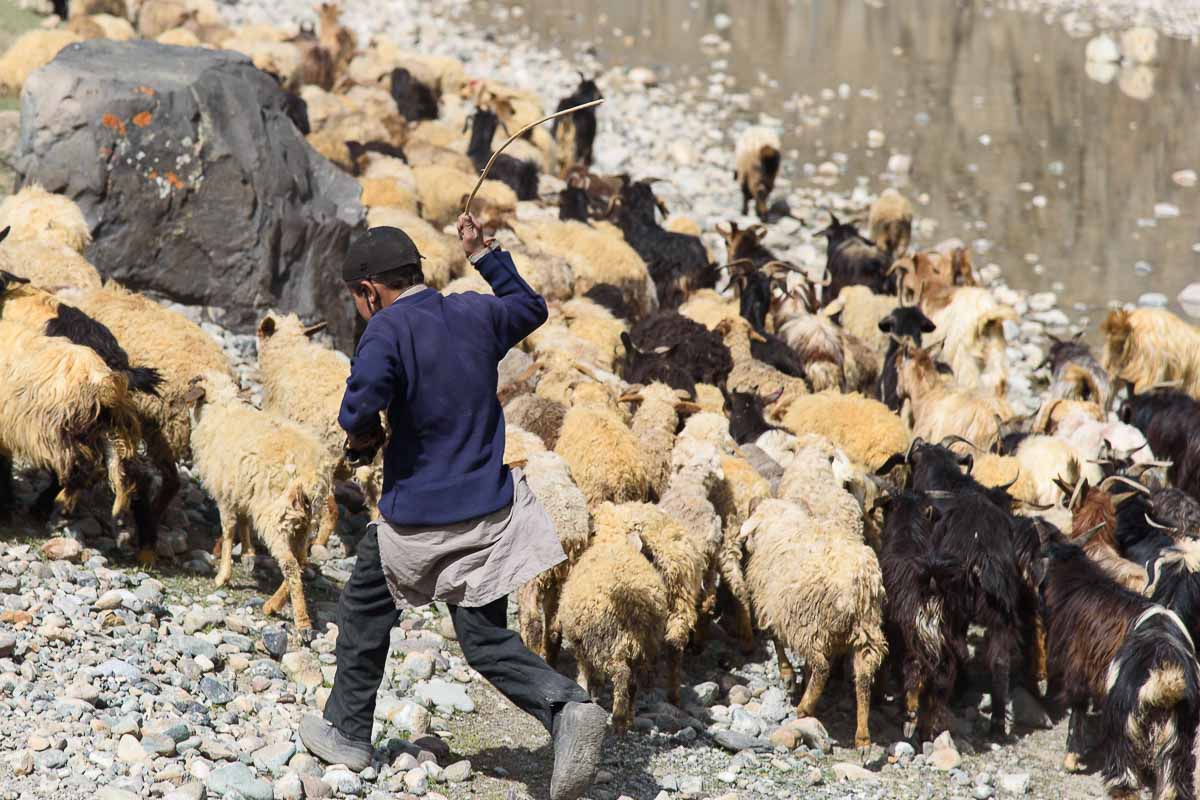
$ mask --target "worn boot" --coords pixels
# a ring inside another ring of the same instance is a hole
[[[308,751],[329,764],[341,764],[355,772],[363,771],[371,763],[373,748],[369,742],[351,739],[343,734],[324,718],[315,714],[306,714],[302,719],[299,730],[301,739]]]
[[[599,706],[593,703],[570,702],[555,717],[553,725],[553,742],[555,757],[551,786],[551,800],[577,800],[590,786],[598,770],[607,724],[607,713]]]

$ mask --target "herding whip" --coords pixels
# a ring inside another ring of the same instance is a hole
[[[484,168],[474,188],[468,197],[463,213],[469,213],[469,208],[476,194],[489,172],[495,160],[507,146],[533,128],[547,121],[585,109],[597,106],[605,102],[602,98],[554,113],[527,125],[511,136],[493,153]]]

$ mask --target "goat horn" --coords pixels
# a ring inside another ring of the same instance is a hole
[[[324,330],[328,327],[328,321],[323,321],[303,329],[303,334],[308,337],[310,337]]]
[[[1178,530],[1173,527],[1163,525],[1156,522],[1147,514],[1144,514],[1145,520],[1150,526],[1157,529],[1175,532]]]
[[[967,445],[980,452],[985,452],[976,445],[960,435],[947,435],[938,445],[942,447],[947,447],[947,442],[954,443],[962,443]]]
[[[1072,539],[1072,542],[1081,548],[1085,546],[1095,535],[1100,530],[1106,526],[1107,522],[1101,522],[1079,536]]]
[[[1017,498],[1013,501],[1022,506],[1040,511],[1047,511],[1055,507],[1052,505],[1044,505],[1035,503]]]
[[[698,403],[691,401],[678,401],[674,407],[677,413],[688,415],[700,413],[704,410]]]
[[[1183,380],[1174,380],[1170,381],[1159,382],[1148,387],[1147,392],[1151,392],[1158,389],[1173,388],[1180,388],[1183,384]]]
[[[1097,487],[1103,491],[1107,491],[1110,484],[1114,482],[1119,482],[1127,485],[1148,496],[1152,494],[1151,490],[1143,484],[1122,475],[1116,475],[1105,478]]]
[[[908,450],[905,455],[905,463],[909,462],[913,449],[919,444],[924,444],[923,440],[919,437],[915,437],[911,442]]]
[[[807,279],[805,271],[801,268],[784,261],[778,260],[772,260],[763,264],[760,269],[764,270],[777,269],[782,269],[786,271],[793,272],[803,275]]]
[[[1077,506],[1079,500],[1080,500],[1084,487],[1087,483],[1086,478],[1080,478],[1076,483],[1071,493],[1067,506],[1068,509],[1073,511]]]
[[[1138,492],[1126,492],[1110,496],[1115,507],[1130,499],[1138,494]]]
[[[955,499],[954,493],[942,490],[932,490],[924,492],[924,495],[928,498],[939,500],[946,500]]]
[[[749,266],[753,269],[753,261],[748,258],[743,258],[741,259],[733,260],[717,267],[717,270],[724,270],[728,269],[732,271],[732,267]]]
[[[634,403],[643,402],[643,395],[639,392],[631,392],[620,395],[617,401],[623,403],[625,402]]]

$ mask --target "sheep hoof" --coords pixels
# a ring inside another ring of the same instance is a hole
[[[1082,771],[1082,767],[1080,763],[1080,756],[1075,753],[1067,753],[1064,758],[1063,763],[1063,770],[1069,773],[1078,773]]]
[[[916,733],[917,723],[914,721],[906,721],[903,726],[903,737],[908,740],[912,740]]]
[[[153,549],[143,548],[138,550],[136,557],[137,562],[144,567],[151,567],[157,562],[157,554]]]
[[[229,580],[231,576],[231,570],[222,570],[218,572],[214,582],[215,587],[219,588],[225,585]],[[264,605],[264,611],[266,610]]]
[[[868,737],[855,737],[855,747],[859,754],[865,760],[869,756],[872,745],[871,739]]]

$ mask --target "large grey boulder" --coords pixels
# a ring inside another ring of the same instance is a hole
[[[189,305],[216,308],[217,323],[247,333],[267,307],[297,312],[306,321],[326,320],[340,345],[349,346],[354,330],[353,307],[340,282],[340,267],[352,233],[365,218],[357,182],[312,150],[283,110],[285,97],[274,81],[239,53],[160,45],[152,42],[96,40],[70,46],[26,81],[21,100],[21,128],[16,167],[21,179],[70,196],[80,205],[95,237],[86,255],[107,278]]]

